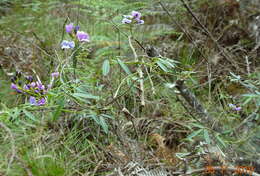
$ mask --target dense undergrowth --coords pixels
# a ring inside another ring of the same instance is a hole
[[[259,122],[260,90],[259,21],[257,1],[217,0],[219,1],[201,0],[188,1],[180,0],[157,1],[147,0],[142,1],[126,0],[77,0],[73,1],[61,0],[12,0],[1,0],[0,5],[0,150],[0,176],[37,176],[138,175],[188,175],[219,174],[223,172],[228,175],[246,173],[260,175],[260,133]],[[122,16],[131,14],[133,10],[136,17]],[[242,171],[238,172],[238,167],[244,167]],[[221,167],[212,170],[211,166]]]

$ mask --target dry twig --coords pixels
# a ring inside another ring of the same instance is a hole
[[[216,125],[214,127],[213,125],[214,123],[214,118],[210,116],[207,112],[207,111],[198,100],[195,96],[184,84],[184,80],[177,80],[176,83],[176,87],[180,93],[181,95],[186,101],[193,109],[201,118],[200,122],[201,121],[207,124],[208,125],[213,126],[213,127],[214,130],[219,131],[219,130]]]

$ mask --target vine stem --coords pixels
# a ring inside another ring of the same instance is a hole
[[[141,106],[145,106],[145,102],[144,89],[143,73],[141,68],[142,64],[137,68],[137,70],[140,80],[140,85],[139,89],[140,89],[141,102]],[[133,37],[129,36],[128,37],[129,45],[134,55],[135,62],[138,62],[139,61],[138,58],[137,54],[132,44],[131,39]]]

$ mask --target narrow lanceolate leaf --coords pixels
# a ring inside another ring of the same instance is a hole
[[[204,129],[204,138],[207,144],[210,144],[211,141],[209,135],[208,130]]]
[[[26,116],[30,119],[34,121],[36,121],[36,119],[34,115],[30,112],[24,109],[23,111]]]
[[[108,75],[108,74],[110,70],[110,65],[109,60],[106,59],[103,63],[102,69],[102,73],[104,76]]]
[[[226,143],[223,141],[221,137],[218,136],[220,135],[216,135],[216,137],[217,141],[223,145],[223,147],[226,147]]]
[[[88,93],[73,93],[72,95],[77,98],[77,97],[81,98],[92,99],[99,99],[99,97]]]
[[[119,59],[117,59],[118,63],[125,72],[129,75],[131,74],[131,71],[129,69],[126,64]]]
[[[65,101],[64,98],[60,98],[58,101],[58,106],[54,112],[53,113],[53,120],[56,121],[60,115],[62,111],[62,109],[64,106]]]
[[[101,115],[99,116],[100,124],[105,133],[108,133],[108,126],[103,116]]]
[[[200,129],[200,130],[195,131],[186,138],[190,140],[192,139],[192,138],[200,134],[203,130],[204,129]]]
[[[159,59],[161,63],[163,63],[166,67],[171,68],[175,68],[175,67],[174,63],[169,60],[165,59],[166,60],[162,59]]]
[[[157,64],[163,71],[168,72],[169,72],[168,68],[164,65],[164,63],[159,60],[156,62]]]

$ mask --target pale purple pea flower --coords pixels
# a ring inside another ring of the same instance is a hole
[[[141,13],[136,11],[132,11],[131,15],[132,15],[134,19],[136,19],[140,20],[141,16]]]
[[[136,22],[137,20],[137,24],[144,24],[144,20],[137,19]]]
[[[54,72],[50,74],[52,75],[51,76],[54,78],[60,77],[59,76],[59,72]]]
[[[30,96],[29,101],[30,104],[32,105],[36,105],[36,98],[32,96]]]
[[[26,79],[30,82],[34,81],[33,80],[33,77],[31,76],[26,76]]]
[[[22,93],[21,89],[20,91],[16,84],[12,83],[11,84],[11,89],[16,90],[17,93]]]
[[[133,21],[132,20],[125,18],[122,20],[123,25],[124,24],[129,24]]]
[[[129,24],[133,22],[132,20],[135,20],[137,24],[144,24],[144,20],[139,19],[141,18],[141,13],[137,11],[133,11],[132,10],[131,15],[123,15],[124,19],[123,17],[122,23],[125,24]]]
[[[75,47],[75,45],[74,41],[71,41],[63,40],[61,44],[61,49],[71,49]]]
[[[36,98],[32,96],[30,96],[29,101],[30,104],[33,105],[40,106],[46,104],[46,101],[44,97],[40,99],[37,101],[36,102]]]
[[[42,83],[37,81],[36,84],[39,90],[44,90],[45,88],[45,87]]]
[[[79,41],[84,42],[89,42],[90,40],[90,38],[88,34],[82,31],[77,31],[76,35]]]
[[[235,106],[237,105],[232,104],[228,104],[228,105],[232,110],[237,111],[241,111],[243,109],[240,107]]]
[[[17,90],[18,88],[16,84],[12,83],[11,84],[11,89]]]
[[[231,104],[228,104],[229,107],[233,109],[237,106],[236,105],[229,103]]]
[[[75,29],[74,30],[76,34],[78,30],[79,32],[80,26],[76,25],[78,26],[75,26]]]
[[[71,23],[65,26],[65,28],[67,33],[71,33],[73,31],[74,27],[73,23]]]
[[[28,84],[27,86],[26,83],[23,87],[23,89],[28,90],[30,89],[30,85]]]
[[[240,107],[235,107],[234,110],[237,111],[241,111],[243,109]]]
[[[45,98],[41,98],[37,103],[38,106],[44,105],[46,102]]]
[[[123,15],[124,18],[129,19],[133,19],[133,16],[131,15]]]
[[[37,85],[36,84],[35,82],[31,82],[30,86],[33,88]]]

